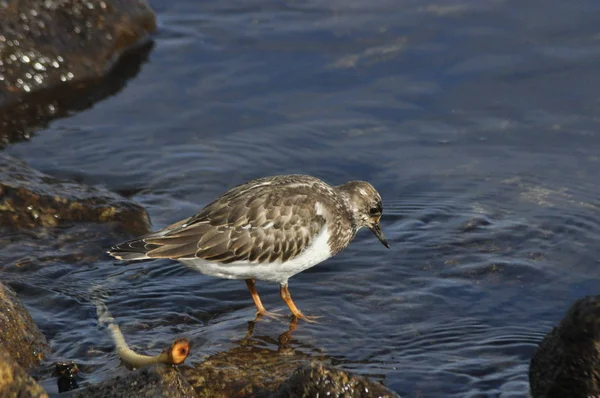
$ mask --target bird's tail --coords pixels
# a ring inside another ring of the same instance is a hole
[[[162,246],[162,245],[154,243],[149,243],[146,241],[155,238],[159,238],[178,229],[186,224],[191,218],[187,218],[157,231],[147,234],[119,244],[112,247],[107,253],[119,260],[133,261],[140,260],[145,260],[159,258],[169,258],[170,256],[164,254],[160,255],[148,256],[149,252]]]
[[[148,251],[154,247],[147,247],[150,246],[155,246],[153,245],[149,245],[144,242],[143,238],[137,238],[119,244],[112,247],[106,252],[110,255],[119,260],[131,261],[140,260],[146,260],[152,258],[147,256]]]

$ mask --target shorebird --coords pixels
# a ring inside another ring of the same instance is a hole
[[[256,279],[280,284],[280,295],[289,308],[294,317],[308,321],[315,320],[303,314],[295,305],[288,289],[288,278],[314,266],[335,255],[347,247],[361,228],[365,227],[371,230],[385,247],[390,248],[379,225],[383,210],[381,196],[372,185],[364,181],[351,181],[339,186],[331,186],[317,178],[305,175],[280,175],[253,180],[233,188],[219,197],[195,215],[159,230],[114,246],[108,253],[119,260],[145,260],[163,258],[176,260],[195,270],[207,275],[224,278],[245,280],[256,307],[258,316],[274,316],[263,305],[255,287]]]

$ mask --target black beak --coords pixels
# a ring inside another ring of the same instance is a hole
[[[384,246],[389,249],[390,247],[382,231],[379,223],[378,223],[369,228],[375,235]]]

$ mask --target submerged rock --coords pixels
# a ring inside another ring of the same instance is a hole
[[[63,226],[70,223],[79,221],[92,222],[114,222],[116,226],[133,235],[144,234],[150,230],[150,221],[144,208],[127,200],[116,194],[103,189],[89,187],[68,181],[59,180],[39,172],[31,168],[25,163],[10,156],[0,155],[0,223],[5,227],[21,228],[50,227]]]
[[[37,326],[26,309],[17,297],[15,292],[7,286],[0,283],[0,350],[4,349],[21,367],[28,369],[38,365],[43,358],[48,352],[48,344],[46,339]]]
[[[10,117],[13,113],[31,114],[35,112],[57,112],[56,105],[48,99],[53,95],[57,102],[63,101],[64,92],[48,92],[49,89],[72,87],[81,92],[89,85],[94,85],[98,79],[104,77],[123,53],[149,37],[156,27],[156,16],[145,0],[5,0],[0,2],[0,13],[2,20],[0,27],[0,135],[5,141],[27,136],[26,126],[30,126],[35,120],[25,123],[19,118]],[[43,92],[48,109],[41,109],[39,99],[29,94]]]
[[[0,397],[7,398],[48,398],[48,394],[43,389],[32,377],[28,375],[18,363],[0,346]]]
[[[577,398],[600,397],[600,295],[585,297],[575,302],[557,327],[547,334],[532,357],[529,372],[529,379],[531,391],[533,398]]]
[[[154,365],[129,373],[128,375],[120,377],[80,389],[61,394],[61,397],[72,398],[129,398],[144,397],[167,398],[186,398],[198,397],[193,389],[180,374],[175,368],[162,365]]]
[[[320,396],[335,398],[365,398],[388,397],[400,397],[382,385],[372,381],[365,377],[350,374],[341,370],[319,364],[301,367],[284,383],[280,389],[272,398],[308,398]]]

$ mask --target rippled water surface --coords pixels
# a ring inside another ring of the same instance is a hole
[[[156,228],[189,216],[231,186],[256,177],[284,173],[307,173],[337,185],[351,179],[367,179],[378,188],[384,199],[383,226],[392,247],[388,251],[366,230],[342,254],[289,280],[296,304],[307,314],[324,316],[317,325],[300,323],[289,344],[306,355],[325,355],[340,367],[371,376],[406,397],[526,397],[528,362],[536,344],[577,297],[597,293],[600,285],[600,124],[600,3],[596,1],[460,0],[239,1],[153,0],[160,24],[149,60],[121,92],[74,116],[54,121],[30,141],[12,145],[5,149],[43,172],[120,192],[147,207]],[[53,230],[37,245],[18,236],[3,238],[2,275],[18,292],[51,343],[54,356],[79,362],[87,384],[123,373],[106,329],[99,327],[91,297],[99,291],[133,347],[144,350],[160,349],[176,335],[187,335],[194,343],[190,363],[235,347],[244,336],[255,309],[243,282],[208,278],[167,260],[119,267],[102,251],[120,239],[98,226],[81,225],[66,238]],[[253,333],[275,351],[277,337],[288,329],[284,322],[260,321]],[[267,308],[287,311],[274,284],[257,285]],[[43,386],[56,393],[55,381],[49,377]]]

